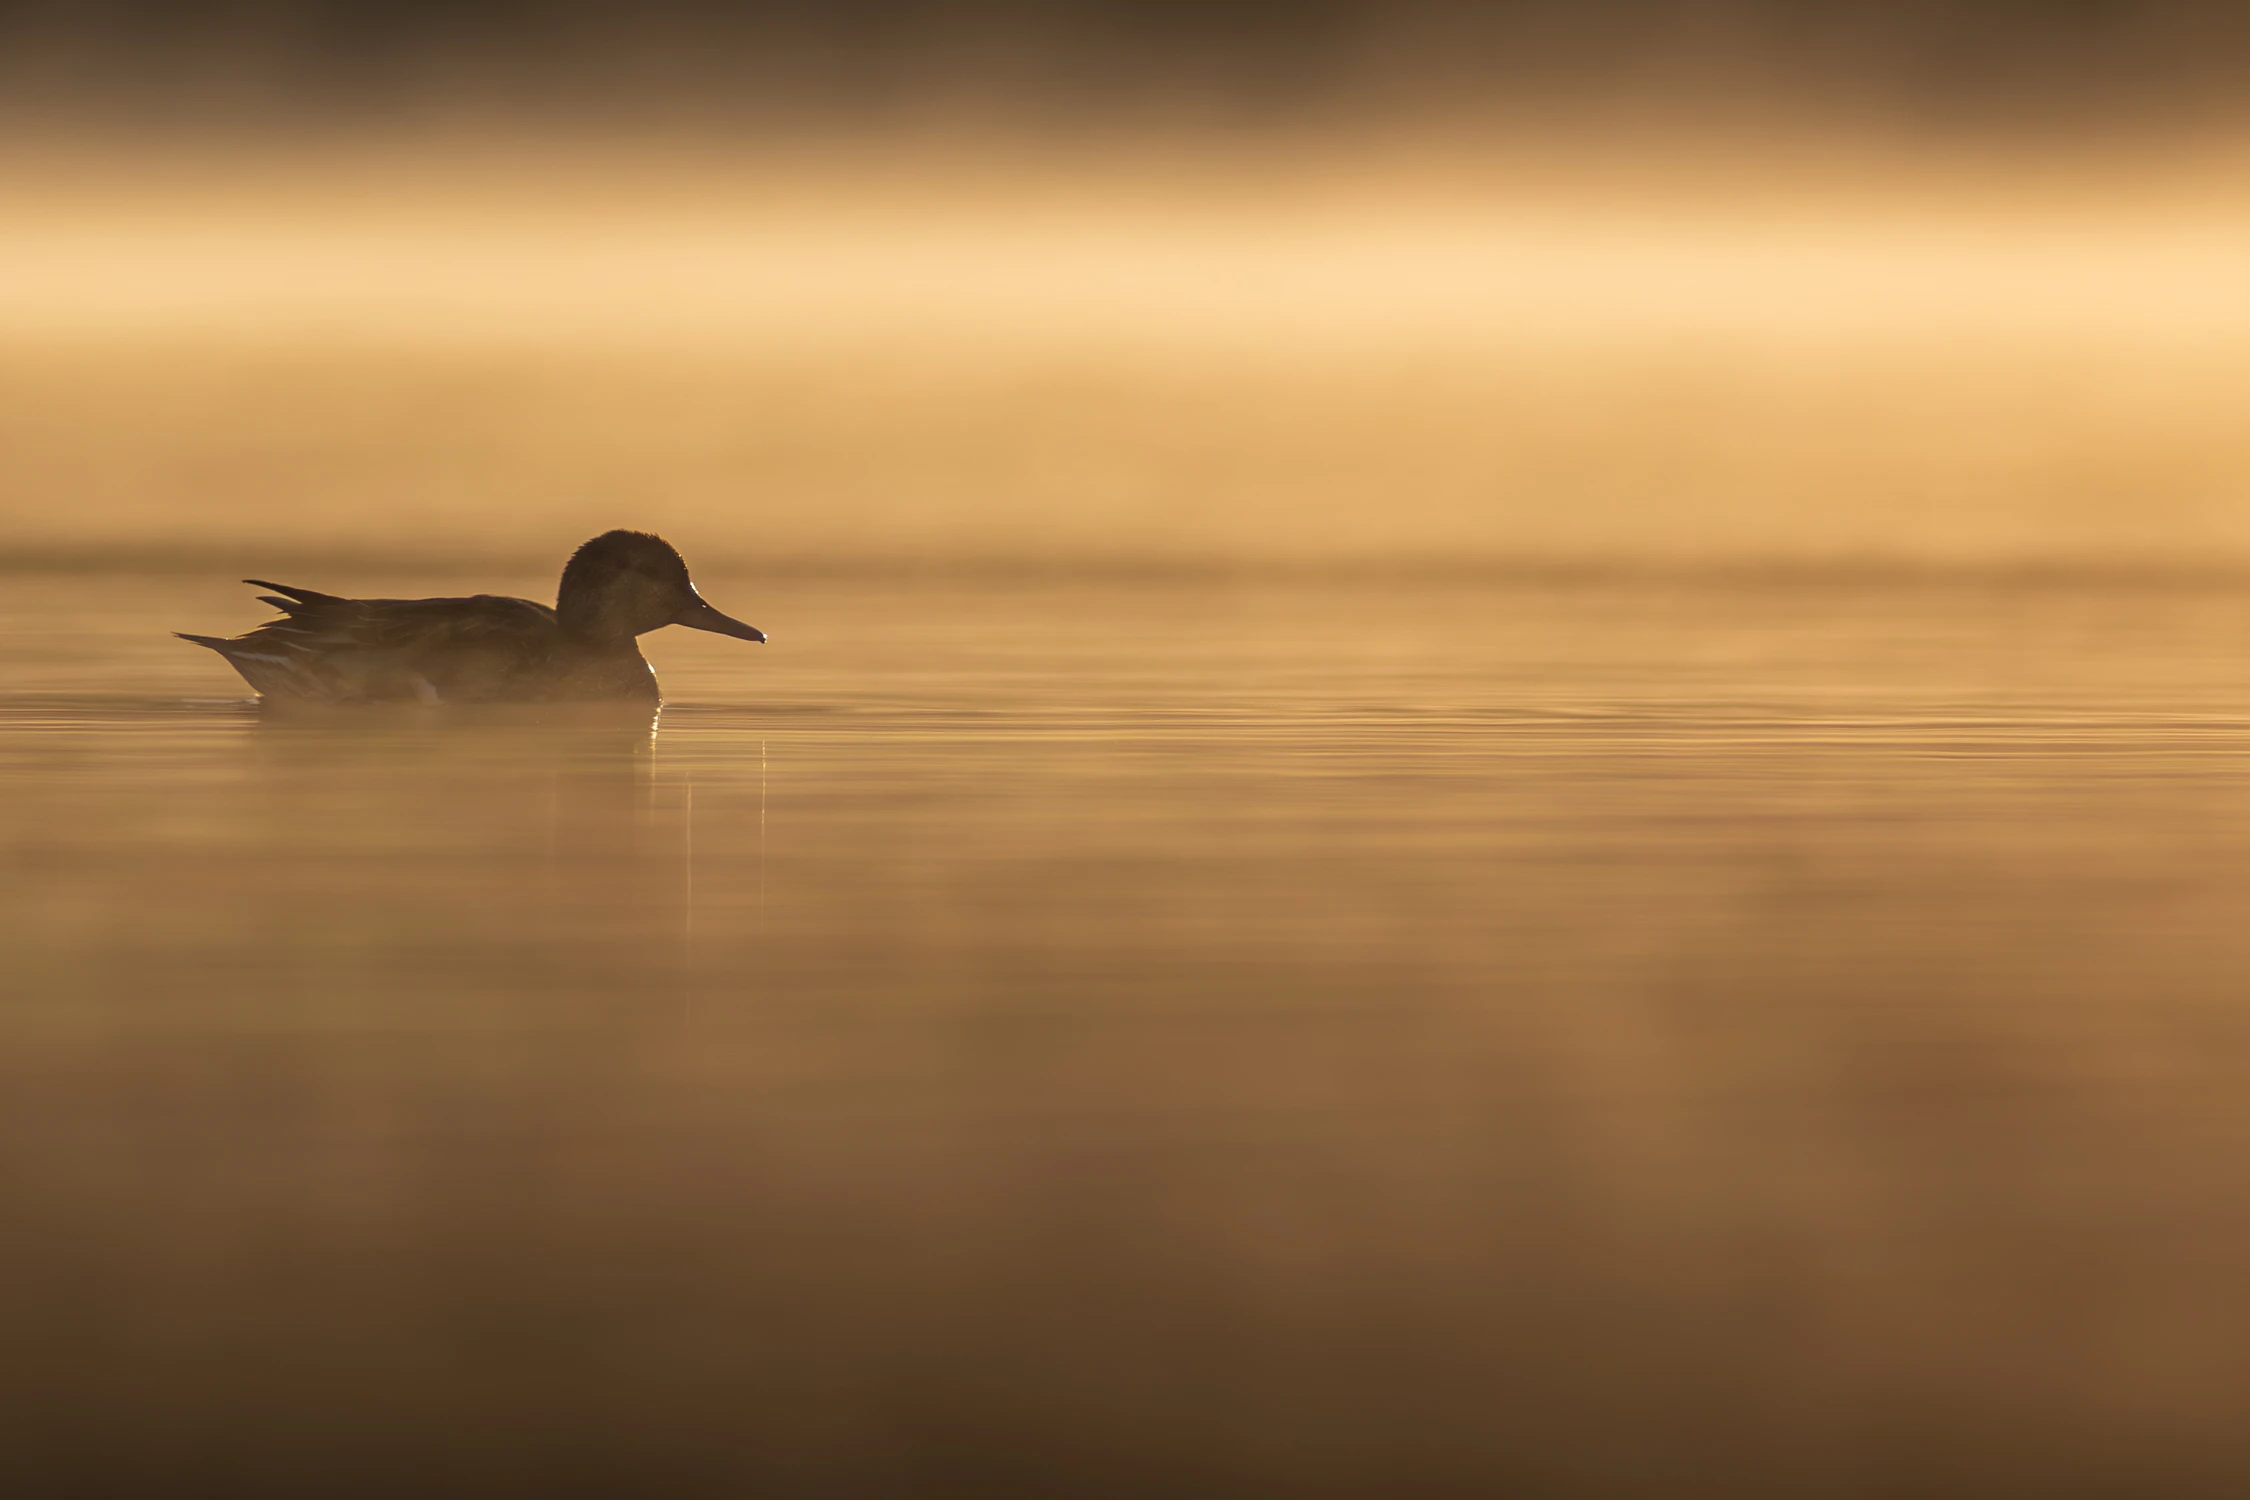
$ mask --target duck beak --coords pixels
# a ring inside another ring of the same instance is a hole
[[[756,628],[725,615],[698,597],[693,605],[675,619],[674,623],[687,627],[759,643],[765,642],[767,638],[764,633]]]

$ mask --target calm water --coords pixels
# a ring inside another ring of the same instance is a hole
[[[2250,1472],[2250,596],[2139,585],[1672,583],[1066,587],[705,578],[710,598],[774,634],[764,650],[670,631],[648,642],[671,701],[654,727],[493,718],[263,719],[219,661],[162,633],[246,627],[250,592],[218,579],[14,577],[0,591],[0,1113],[3,1468],[204,1493],[404,1492],[455,1483],[486,1494],[2241,1494]],[[427,580],[318,577],[319,587],[428,593]]]

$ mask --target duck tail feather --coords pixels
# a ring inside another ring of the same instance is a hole
[[[222,638],[174,631],[176,637],[213,650],[225,655],[232,643]]]
[[[244,583],[272,591],[276,594],[287,596],[302,606],[341,602],[339,597],[311,590],[281,585],[267,580],[245,579]]]

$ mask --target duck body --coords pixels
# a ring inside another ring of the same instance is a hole
[[[658,680],[637,646],[638,635],[671,623],[762,643],[764,634],[721,613],[700,599],[676,550],[645,532],[614,531],[586,543],[566,565],[555,608],[524,599],[491,595],[419,599],[353,599],[250,579],[284,615],[234,639],[181,633],[183,638],[219,653],[267,700],[331,705],[610,702],[658,703]]]
[[[266,600],[284,611],[284,616],[234,639],[182,635],[221,654],[261,696],[327,704],[399,702],[424,704],[609,700],[658,701],[658,682],[634,640],[591,646],[567,639],[550,607],[524,599],[489,595],[408,600],[346,598],[254,580],[245,580],[276,592]]]

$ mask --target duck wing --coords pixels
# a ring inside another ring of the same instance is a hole
[[[225,657],[254,689],[265,696],[331,704],[390,702],[450,703],[488,701],[524,696],[523,685],[549,671],[560,637],[553,610],[529,600],[490,595],[412,600],[351,599],[255,580],[246,581],[275,592],[261,599],[283,611],[283,616],[234,639],[183,635]]]

